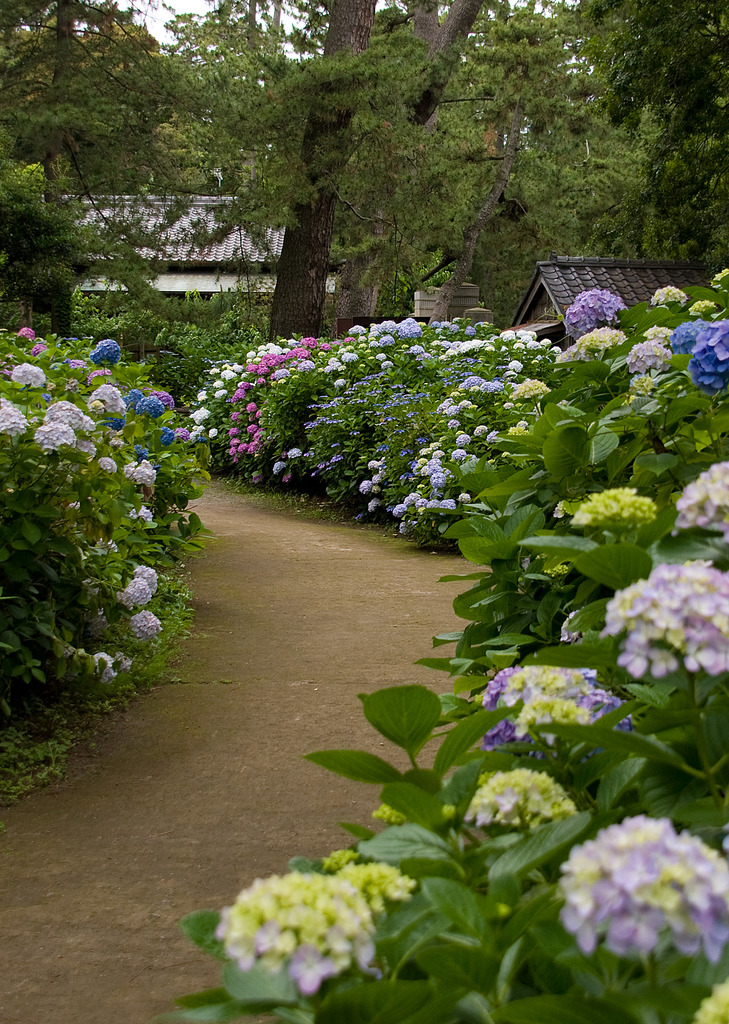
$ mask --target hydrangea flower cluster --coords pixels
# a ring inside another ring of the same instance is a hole
[[[121,355],[121,349],[117,342],[111,339],[102,339],[96,346],[89,355],[90,360],[97,365],[104,363],[111,365],[115,365],[120,361]]]
[[[155,483],[156,477],[156,471],[148,460],[142,460],[138,465],[128,464],[124,467],[124,475],[133,482],[150,488]]]
[[[28,421],[24,414],[12,403],[3,397],[0,400],[0,432],[8,435],[11,437],[17,436],[25,432],[28,427]]]
[[[522,768],[504,772],[488,773],[480,777],[478,787],[472,799],[465,817],[467,821],[475,821],[476,826],[483,827],[493,823],[512,826],[522,830],[533,829],[546,822],[562,820],[576,813],[576,806],[562,786],[545,773]]]
[[[14,367],[11,373],[10,377],[13,382],[26,386],[35,387],[39,387],[44,384],[46,377],[44,370],[40,367],[30,363],[21,363]]]
[[[123,416],[128,410],[121,393],[118,388],[110,384],[103,384],[94,391],[88,396],[87,403],[89,408],[93,408],[95,403],[99,403],[100,407],[110,414],[119,414]]]
[[[135,570],[132,579],[123,591],[117,592],[117,600],[129,610],[133,607],[146,605],[151,599],[158,587],[158,579],[156,571],[150,567],[144,566],[138,566]]]
[[[686,486],[675,504],[679,514],[676,520],[676,529],[684,529],[696,526],[707,528],[715,527],[721,530],[725,541],[729,541],[729,462],[721,462],[713,465],[707,470],[700,474],[696,480]]]
[[[729,576],[703,562],[689,562],[683,565],[662,564],[654,568],[647,580],[641,580],[616,593],[607,605],[604,635],[627,633],[618,661],[633,677],[639,678],[649,671],[655,678],[661,678],[683,665],[690,672],[704,671],[713,676],[729,671]]]
[[[511,397],[515,401],[523,401],[532,399],[538,401],[546,395],[549,394],[551,389],[542,381],[535,379],[526,379],[512,389]]]
[[[697,335],[690,363],[688,369],[697,388],[708,394],[716,394],[725,390],[729,381],[729,320],[721,320],[705,325]]]
[[[141,415],[148,415],[154,419],[159,418],[165,411],[165,406],[161,399],[153,395],[151,395],[141,399],[136,406],[136,412]]]
[[[669,364],[673,354],[671,350],[657,340],[646,340],[633,346],[627,356],[627,366],[630,373],[642,374],[652,369],[661,369]]]
[[[130,624],[132,631],[137,638],[141,640],[149,640],[161,633],[162,625],[159,619],[150,611],[146,609],[132,616],[130,620]]]
[[[652,499],[638,495],[635,487],[619,487],[591,494],[581,504],[572,518],[573,526],[596,527],[607,530],[620,531],[634,528],[653,521],[657,514],[657,505]]]
[[[552,722],[556,724],[588,724],[622,705],[622,701],[598,686],[595,671],[539,666],[512,666],[497,673],[488,683],[483,696],[483,706],[488,710],[495,710],[500,707],[513,707],[523,701],[523,706],[516,720],[504,719],[487,733],[482,742],[482,749],[489,751],[504,743],[527,738],[532,727]],[[625,720],[620,726],[629,727],[629,720]],[[552,740],[548,735],[542,734],[548,743]]]
[[[669,339],[672,350],[676,354],[692,354],[698,335],[705,327],[709,326],[708,322],[701,320],[687,321],[679,325],[672,332]]]
[[[717,304],[711,300],[706,299],[696,301],[689,307],[688,312],[693,315],[701,316],[710,314],[717,310],[718,308]]]
[[[572,338],[577,339],[599,327],[617,323],[619,311],[627,308],[621,297],[616,294],[604,289],[595,288],[584,291],[578,294],[574,301],[566,311],[564,321],[567,332]]]
[[[386,908],[386,902],[402,902],[409,899],[417,883],[392,865],[378,862],[355,863],[349,862],[338,871],[338,877],[351,883],[363,896],[374,914],[379,916]]]
[[[574,347],[572,358],[583,361],[588,361],[602,357],[608,351],[623,343],[626,339],[625,332],[607,327],[602,327],[581,335]]]
[[[729,980],[713,986],[711,994],[702,1001],[697,1012],[692,1020],[692,1024],[725,1024],[729,1019]]]
[[[340,875],[323,875],[292,872],[286,875],[259,879],[239,894],[235,904],[222,910],[217,936],[224,944],[226,952],[246,972],[257,962],[273,974],[285,968],[303,996],[315,995],[325,979],[341,974],[355,964],[362,970],[367,969],[374,953],[372,940],[375,924],[372,908],[356,885]]]
[[[76,447],[77,443],[76,435],[71,426],[62,421],[41,424],[34,433],[34,440],[43,451],[48,452],[56,451],[63,447]]]
[[[689,297],[685,292],[678,288],[673,286],[666,286],[656,290],[651,298],[650,303],[651,306],[665,305],[670,302],[674,302],[682,304],[688,302]]]
[[[18,330],[16,336],[19,338],[24,338],[30,340],[35,340],[36,334],[34,330],[28,327],[23,327]]]
[[[677,833],[671,821],[638,815],[601,830],[594,839],[574,848],[562,868],[561,887],[566,901],[560,916],[564,927],[575,936],[582,953],[591,954],[603,936],[606,947],[619,956],[646,955],[654,950],[663,936],[668,935],[675,948],[682,954],[694,955],[702,949],[710,962],[717,962],[729,938],[729,869],[724,858],[688,832]]]

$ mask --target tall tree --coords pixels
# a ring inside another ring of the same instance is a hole
[[[616,222],[619,228],[618,245],[626,235],[639,255],[706,258],[719,267],[729,261],[729,17],[729,0],[597,0],[593,7],[603,29],[593,45],[608,83],[607,109],[616,123],[627,126],[644,145],[646,156],[641,183],[625,204],[619,221],[604,225],[606,238],[614,237]]]

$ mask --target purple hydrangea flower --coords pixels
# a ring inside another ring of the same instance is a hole
[[[605,289],[594,288],[584,291],[578,294],[572,304],[566,311],[564,321],[567,332],[575,340],[587,333],[601,326],[605,326],[617,323],[619,311],[627,308],[621,297]]]
[[[640,815],[601,830],[594,839],[574,848],[564,865],[561,885],[566,901],[560,916],[564,927],[575,936],[582,953],[591,954],[603,936],[606,947],[619,956],[647,955],[654,951],[663,935],[667,933],[676,949],[684,955],[696,955],[702,948],[710,961],[716,964],[729,938],[729,869],[724,858],[688,832],[677,833],[671,821],[666,819],[653,819]]]

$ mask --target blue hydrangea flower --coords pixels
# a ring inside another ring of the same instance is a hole
[[[127,408],[131,408],[136,411],[138,403],[143,400],[144,396],[141,390],[135,388],[130,390],[128,394],[124,397],[124,401]]]
[[[284,379],[290,376],[290,371],[285,368],[279,368],[274,371],[272,375],[272,381],[278,381]]]
[[[343,352],[340,357],[343,363],[355,363],[358,359],[358,355],[353,352]]]
[[[315,364],[312,360],[306,359],[302,359],[295,364],[297,369],[306,371],[315,369]]]
[[[419,323],[412,317],[408,317],[397,326],[397,333],[402,338],[417,338],[422,336],[422,329]]]
[[[126,422],[125,418],[121,417],[110,417],[101,421],[102,424],[108,426],[114,430],[122,430]]]
[[[137,458],[138,462],[148,459],[149,455],[149,449],[142,446],[143,445],[136,444],[134,447],[134,451]]]
[[[274,475],[277,475],[283,471],[286,467],[286,462],[279,460],[274,463],[273,467],[273,471]]]
[[[112,366],[118,363],[121,357],[121,349],[117,342],[111,339],[102,339],[90,353],[89,359],[96,364],[107,363]]]
[[[160,433],[160,441],[163,446],[167,446],[171,444],[176,440],[175,430],[169,427],[163,427]]]
[[[729,382],[729,320],[722,320],[707,325],[698,333],[692,357],[688,368],[696,387],[708,394],[716,394],[726,389]]]
[[[159,398],[153,396],[149,396],[136,403],[136,412],[141,415],[148,415],[155,420],[165,413],[165,406]]]
[[[576,340],[585,334],[601,326],[609,326],[617,323],[619,311],[627,308],[621,297],[605,289],[594,288],[584,291],[578,294],[572,304],[565,313],[564,322],[567,333]]]
[[[699,319],[694,321],[688,321],[679,325],[671,334],[669,339],[671,347],[674,353],[679,354],[692,354],[698,334],[706,327],[711,325],[707,322]]]

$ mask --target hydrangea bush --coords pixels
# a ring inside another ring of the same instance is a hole
[[[343,823],[352,845],[315,861],[293,857],[286,896],[296,907],[295,926],[281,926],[278,909],[244,929],[244,962],[228,942],[229,911],[194,912],[182,924],[193,941],[225,958],[222,987],[186,998],[165,1020],[220,1021],[266,1013],[283,1022],[330,1024],[351,1019],[367,1024],[530,1024],[566,1020],[581,1024],[726,1024],[729,999],[729,633],[726,465],[729,412],[722,349],[729,298],[729,271],[709,289],[663,290],[633,310],[581,300],[573,318],[582,334],[562,358],[522,337],[469,335],[480,347],[450,354],[441,330],[398,340],[394,325],[361,334],[313,363],[331,386],[316,399],[294,447],[279,436],[267,457],[304,482],[313,450],[321,479],[418,531],[426,521],[473,563],[454,606],[464,628],[435,638],[436,655],[421,662],[448,673],[451,688],[440,696],[423,686],[396,686],[362,696],[364,718],[375,731],[374,750],[317,750],[309,761],[376,788],[371,823]],[[330,891],[331,879],[365,868],[378,877],[385,864],[409,880],[398,899],[385,895],[372,928],[362,912],[360,929],[371,945],[359,956],[348,933],[350,892],[341,901],[342,921],[319,923],[305,940],[298,930],[316,891]],[[261,461],[272,433],[263,391],[256,402]],[[421,364],[413,379],[381,374],[370,360],[410,368],[406,356]],[[385,743],[398,747],[398,757],[388,761]],[[544,356],[536,368],[527,353]]]
[[[15,336],[0,331],[0,476],[4,497],[0,526],[0,640],[4,655],[0,672],[0,706],[5,716],[35,701],[48,699],[64,688],[109,682],[120,672],[128,678],[131,667],[127,656],[105,650],[111,642],[122,644],[125,630],[135,639],[150,640],[162,630],[154,608],[159,573],[181,554],[197,546],[200,519],[186,509],[190,498],[201,492],[207,449],[176,439],[173,396],[153,391],[139,365],[123,363],[121,348],[112,338],[94,343],[50,337],[41,342],[24,331]]]

